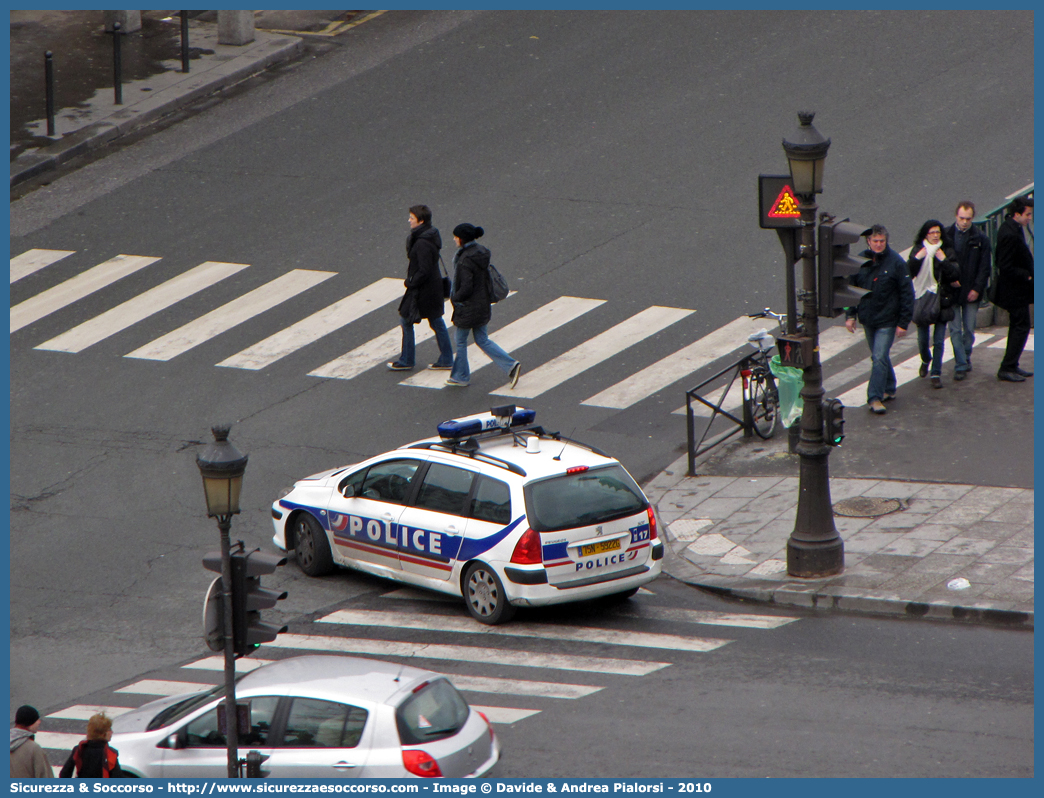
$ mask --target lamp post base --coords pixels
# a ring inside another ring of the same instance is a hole
[[[790,577],[811,578],[826,577],[841,574],[844,569],[844,549],[843,540],[839,537],[826,541],[800,541],[791,537],[787,543],[787,572]]]

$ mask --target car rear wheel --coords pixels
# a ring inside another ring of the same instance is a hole
[[[310,515],[306,513],[299,513],[294,522],[294,544],[298,565],[305,574],[315,577],[326,574],[333,570],[333,562],[327,537],[317,521]]]
[[[464,582],[464,597],[469,611],[473,618],[483,624],[494,625],[509,621],[514,616],[516,608],[508,602],[501,580],[489,566],[483,563],[474,563],[466,570]]]

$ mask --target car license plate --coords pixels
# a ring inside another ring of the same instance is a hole
[[[610,551],[619,550],[621,546],[620,539],[608,540],[586,545],[580,547],[580,552],[581,556],[590,556],[599,554]]]

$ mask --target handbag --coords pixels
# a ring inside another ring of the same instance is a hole
[[[441,278],[442,284],[443,299],[449,299],[451,295],[451,281],[443,261],[441,254],[440,253],[439,258],[440,265],[442,269],[443,275]]]
[[[915,300],[912,319],[915,324],[922,327],[926,327],[939,322],[941,313],[941,297],[937,291],[927,291],[920,297]]]

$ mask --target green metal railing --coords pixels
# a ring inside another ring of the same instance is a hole
[[[1012,199],[1018,196],[1033,198],[1034,194],[1034,183],[1031,184],[1006,198],[1005,202],[989,212],[975,222],[988,236],[991,247],[991,252],[995,252],[997,231],[1003,221],[1007,209]],[[1028,235],[1028,243],[1031,249],[1034,249],[1034,236],[1032,222],[1025,228]]]

